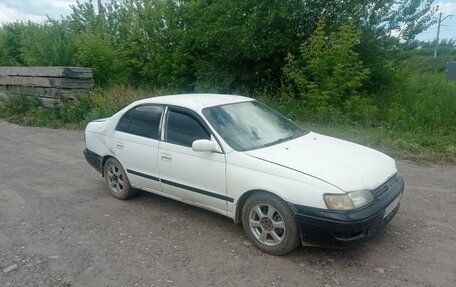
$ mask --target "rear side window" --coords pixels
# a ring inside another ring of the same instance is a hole
[[[186,146],[191,148],[193,141],[200,139],[210,139],[210,135],[202,125],[198,122],[196,118],[187,114],[175,111],[170,111],[168,114],[167,127],[165,133],[165,141],[171,143]]]
[[[163,107],[147,105],[134,108],[136,109],[131,110],[124,115],[117,126],[117,130],[128,133],[153,139],[159,139],[159,130],[160,122],[163,112]]]

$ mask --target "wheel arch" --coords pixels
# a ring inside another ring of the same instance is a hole
[[[114,158],[115,160],[115,157],[111,155],[106,155],[102,158],[101,165],[101,173],[103,178],[105,176],[104,171],[105,165],[107,160],[111,158]]]
[[[239,224],[242,223],[242,210],[244,205],[248,198],[254,194],[259,193],[265,193],[270,194],[284,201],[284,202],[288,202],[285,200],[277,194],[273,192],[261,189],[254,189],[246,192],[242,194],[236,203],[234,220],[235,224]]]

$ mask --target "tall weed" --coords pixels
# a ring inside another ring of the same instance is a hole
[[[447,80],[442,74],[427,73],[425,74],[416,74],[408,79],[401,87],[400,89],[396,89],[392,92],[383,94],[378,96],[379,101],[377,103],[381,108],[384,115],[383,121],[390,127],[395,129],[418,130],[427,131],[433,133],[440,131],[442,132],[456,129],[456,81]]]
[[[42,105],[41,100],[36,96],[25,93],[23,93],[16,95],[11,95],[5,96],[2,100],[2,106],[3,112],[7,114],[18,115],[22,115],[35,108]]]
[[[104,89],[93,89],[88,95],[80,96],[75,99],[63,99],[56,103],[55,107],[44,107],[39,99],[40,98],[23,95],[11,96],[2,100],[0,104],[0,117],[5,118],[13,122],[30,125],[55,127],[82,128],[90,121],[99,118],[108,117],[132,102],[140,99],[153,96],[156,93],[145,91],[132,89],[121,86]]]

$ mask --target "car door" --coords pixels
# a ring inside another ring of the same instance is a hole
[[[211,135],[209,129],[202,123],[197,115],[187,110],[169,107],[167,111],[164,122],[163,139],[159,145],[159,166],[162,191],[176,196],[186,201],[197,204],[221,213],[226,212],[227,201],[233,201],[233,199],[226,196],[226,174],[225,155],[221,151],[217,152],[196,152],[191,148],[193,141],[200,139],[209,139],[216,143],[217,147],[219,146],[215,139]]]
[[[131,109],[120,119],[115,131],[113,141],[113,150],[117,159],[118,159],[126,171],[131,184],[135,187],[145,189],[150,189],[154,191],[160,191],[158,157],[158,150],[160,135],[160,128],[162,117],[164,113],[164,107],[153,105],[141,105]]]

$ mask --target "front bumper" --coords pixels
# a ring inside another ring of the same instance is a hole
[[[326,247],[347,247],[359,244],[366,241],[371,238],[376,234],[392,219],[399,209],[400,203],[400,198],[404,190],[404,181],[402,177],[397,176],[397,180],[389,188],[390,190],[380,198],[376,198],[373,202],[366,206],[352,211],[334,211],[297,205],[291,205],[300,228],[302,241],[306,244],[316,245]],[[386,208],[389,213],[384,217]],[[391,210],[395,203],[398,205]]]

